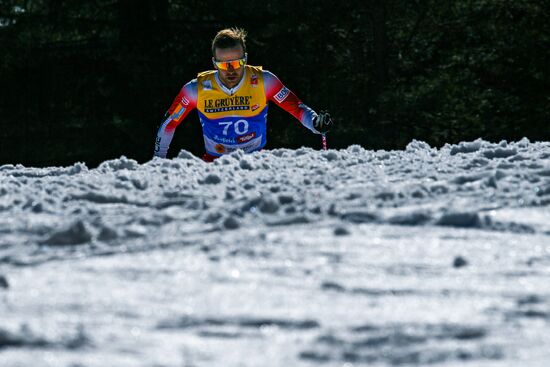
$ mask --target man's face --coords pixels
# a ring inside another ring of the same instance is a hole
[[[231,88],[235,87],[241,80],[244,74],[244,65],[238,68],[234,68],[230,64],[227,70],[216,67],[219,73],[219,77],[222,82],[226,87]],[[215,50],[214,61],[229,61],[234,60],[241,59],[245,57],[244,51],[241,45],[231,48],[216,48]]]

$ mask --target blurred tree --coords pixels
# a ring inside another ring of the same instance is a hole
[[[391,37],[394,41],[392,74],[389,88],[380,97],[380,108],[391,119],[407,131],[399,144],[404,144],[409,138],[419,138],[427,140],[436,145],[479,137],[493,140],[506,139],[518,139],[525,135],[531,138],[550,139],[548,94],[549,78],[543,60],[549,56],[549,9],[547,1],[530,1],[465,0],[443,3],[432,1],[415,2],[404,8],[399,0],[391,3],[392,13],[397,16],[391,23]]]

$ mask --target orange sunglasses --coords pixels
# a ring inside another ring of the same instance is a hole
[[[234,69],[238,69],[246,64],[246,60],[247,56],[246,53],[243,58],[233,60],[223,61],[217,61],[213,59],[214,65],[219,69],[224,70],[228,70],[230,66]]]

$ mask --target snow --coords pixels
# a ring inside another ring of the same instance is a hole
[[[80,162],[70,167],[29,168],[18,165],[0,165],[0,366],[314,366],[405,365],[464,366],[545,366],[550,359],[550,220],[550,143],[528,141],[491,143],[480,139],[438,149],[414,140],[402,151],[371,151],[355,145],[343,150],[317,151],[309,148],[267,150],[248,155],[239,151],[207,164],[184,150],[173,160],[155,158],[144,165],[125,157],[108,161],[93,170]]]

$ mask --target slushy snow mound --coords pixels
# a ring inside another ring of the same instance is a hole
[[[92,244],[95,252],[107,247],[111,251],[127,241],[162,244],[205,233],[257,226],[284,226],[336,220],[341,223],[385,223],[411,226],[432,225],[533,233],[550,231],[550,221],[538,219],[529,208],[546,208],[550,202],[550,149],[548,143],[532,143],[525,139],[517,143],[492,144],[482,140],[434,148],[423,142],[413,141],[402,151],[370,151],[354,145],[344,150],[315,151],[309,148],[294,150],[280,149],[247,155],[240,151],[223,157],[212,163],[206,163],[183,150],[176,159],[169,160],[156,158],[142,165],[124,157],[104,162],[97,169],[88,169],[82,162],[70,167],[34,168],[6,165],[0,167],[0,229],[5,246],[2,251],[4,261],[39,261],[48,256],[42,245],[59,246]]]

